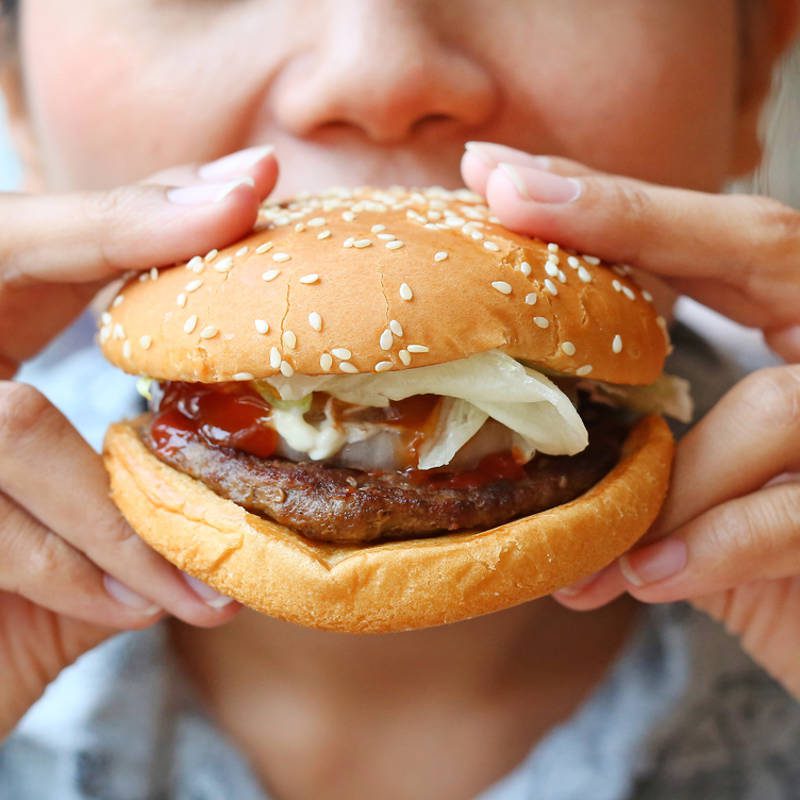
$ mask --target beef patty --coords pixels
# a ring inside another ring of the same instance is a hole
[[[156,450],[146,424],[140,431],[145,444],[165,462],[204,483],[217,494],[314,540],[336,543],[361,543],[384,539],[411,538],[464,529],[485,529],[568,502],[588,490],[617,463],[627,429],[612,410],[590,405],[581,411],[589,432],[589,447],[575,456],[536,455],[514,478],[501,477],[476,485],[460,486],[438,470],[434,481],[419,480],[405,472],[374,473],[330,466],[317,462],[294,462],[280,458],[262,458],[229,448],[215,447],[194,436],[167,454]]]

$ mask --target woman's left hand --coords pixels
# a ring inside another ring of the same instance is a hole
[[[642,544],[599,573],[554,594],[563,605],[580,610],[595,609],[625,592],[646,603],[686,600],[724,623],[749,653],[798,698],[800,690],[800,365],[760,369],[737,384],[678,444],[671,487],[661,515]],[[509,227],[657,275],[667,283],[743,324],[761,328],[769,345],[788,361],[800,361],[800,213],[767,198],[708,194],[658,186],[599,173],[560,159],[544,160],[495,145],[478,144],[469,150],[461,166],[468,186],[486,196],[494,214]]]

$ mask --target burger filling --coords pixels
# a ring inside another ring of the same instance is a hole
[[[546,375],[495,351],[444,364],[373,375],[276,376],[261,380],[206,384],[148,382],[145,391],[153,413],[141,432],[145,442],[158,457],[243,506],[316,540],[352,543],[489,527],[566,502],[585,492],[615,465],[632,416],[623,409],[664,412],[686,419],[691,411],[684,383],[667,377],[650,387],[617,387],[586,380]]]

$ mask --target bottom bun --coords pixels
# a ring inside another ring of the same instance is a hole
[[[312,542],[289,529],[251,513],[192,478],[159,461],[140,440],[135,421],[111,425],[105,440],[105,464],[110,475],[112,498],[138,534],[173,564],[228,596],[260,612],[306,626],[349,632],[388,632],[440,625],[504,609],[552,592],[598,570],[628,549],[652,525],[666,494],[674,445],[667,424],[658,416],[641,419],[626,438],[620,462],[590,490],[569,503],[481,532],[458,532],[434,537],[377,544],[343,546]]]

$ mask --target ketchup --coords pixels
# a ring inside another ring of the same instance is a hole
[[[384,411],[384,420],[387,424],[397,426],[403,430],[403,446],[406,464],[415,466],[419,460],[419,450],[426,438],[434,432],[438,421],[442,398],[435,395],[416,395],[397,401],[391,401],[390,405]]]
[[[278,437],[275,431],[262,423],[270,416],[270,407],[257,392],[245,384],[239,383],[210,385],[185,383],[160,384],[164,391],[151,425],[151,434],[157,450],[167,455],[172,454],[192,438],[198,436],[210,445],[234,448],[264,458],[271,456],[275,451]]]
[[[425,485],[435,488],[465,489],[476,488],[502,480],[516,481],[525,476],[525,467],[517,461],[511,452],[490,454],[482,458],[474,468],[455,472],[448,471],[444,468],[425,470],[410,469],[405,473],[409,481],[417,485]]]

